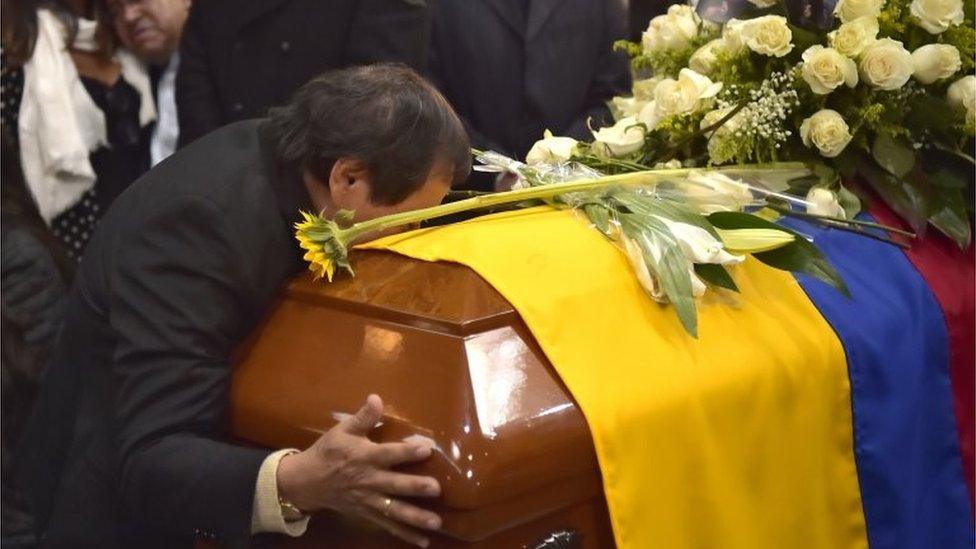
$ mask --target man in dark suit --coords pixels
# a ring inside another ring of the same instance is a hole
[[[404,63],[420,71],[424,67],[429,36],[430,16],[425,0],[200,0],[193,3],[182,40],[177,81],[177,102],[180,133],[179,142],[182,146],[227,123],[264,115],[269,107],[282,104],[299,86],[326,70],[384,61]]]
[[[246,546],[252,533],[271,532],[301,535],[309,513],[327,509],[369,520],[420,546],[427,542],[415,528],[438,529],[440,518],[399,498],[439,495],[436,479],[390,472],[393,465],[429,457],[431,448],[419,442],[374,444],[365,437],[382,415],[382,401],[371,395],[362,409],[303,451],[255,449],[230,441],[225,426],[232,349],[251,331],[284,283],[304,268],[292,228],[302,209],[331,215],[341,209],[355,210],[357,220],[438,204],[454,182],[465,179],[470,169],[470,154],[463,126],[444,98],[416,73],[399,65],[378,65],[330,72],[303,86],[288,105],[272,111],[268,119],[244,121],[222,128],[172,156],[133,184],[109,209],[87,251],[68,299],[62,335],[20,453],[44,547],[178,547],[191,545],[195,538],[217,539],[230,546]]]
[[[431,77],[465,121],[474,147],[496,150],[522,159],[546,128],[557,134],[583,139],[591,138],[586,121],[592,117],[594,126],[611,120],[606,104],[613,96],[628,92],[630,78],[626,58],[612,50],[614,40],[625,38],[626,16],[622,0],[440,0],[436,5],[429,62]]]

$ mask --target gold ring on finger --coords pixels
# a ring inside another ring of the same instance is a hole
[[[390,514],[391,509],[392,505],[393,502],[391,498],[386,498],[384,499],[383,508],[383,515],[388,517]]]

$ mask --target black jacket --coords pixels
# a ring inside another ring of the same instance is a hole
[[[301,208],[310,209],[308,195],[297,173],[279,170],[259,138],[258,121],[243,121],[219,130],[159,164],[119,197],[101,222],[81,264],[68,300],[63,332],[20,452],[40,529],[47,525],[44,545],[51,547],[180,547],[197,538],[215,538],[237,547],[248,543],[256,474],[268,451],[240,446],[229,440],[225,425],[231,372],[227,357],[266,312],[283,282],[301,271],[302,264],[291,226]]]
[[[430,16],[425,0],[198,0],[193,3],[181,42],[181,58],[177,78],[177,99],[181,146],[227,123],[264,115],[267,108],[284,103],[298,87],[326,70],[381,61],[401,61],[420,71],[424,67],[429,36]]]
[[[630,80],[626,58],[612,50],[614,40],[625,38],[626,16],[622,0],[439,0],[435,9],[430,58],[430,75],[468,125],[474,147],[494,149],[521,158],[547,128],[557,134],[591,140],[586,123],[590,116],[596,125],[611,118],[606,103],[613,97],[627,92]]]

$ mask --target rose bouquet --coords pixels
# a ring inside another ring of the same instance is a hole
[[[529,162],[573,159],[610,174],[656,166],[715,166],[797,160],[812,166],[813,175],[787,182],[781,190],[806,195],[815,213],[852,218],[868,195],[862,187],[844,185],[858,180],[905,219],[917,233],[930,224],[965,248],[971,241],[970,214],[973,208],[973,137],[976,132],[976,80],[974,62],[973,0],[844,0],[815,3],[804,0],[755,0],[724,1],[701,0],[696,7],[676,5],[651,21],[640,43],[620,42],[615,46],[629,54],[635,74],[632,95],[611,101],[617,124],[595,130],[589,144],[547,134],[528,157]]]

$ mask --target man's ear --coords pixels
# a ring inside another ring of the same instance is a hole
[[[368,168],[362,161],[353,158],[343,157],[335,161],[331,170],[328,183],[331,197],[334,206],[338,209],[356,210],[364,204],[368,204],[372,185]]]

